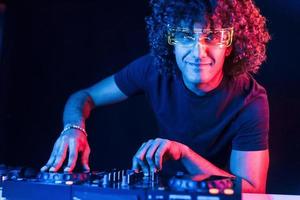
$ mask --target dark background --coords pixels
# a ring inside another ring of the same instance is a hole
[[[78,90],[84,88],[117,71],[134,59],[148,52],[144,18],[150,11],[146,1],[137,0],[125,1],[59,0],[61,1],[29,0],[25,2],[7,2],[5,15],[1,14],[1,24],[4,28],[3,33],[0,78],[0,162],[13,166],[28,166],[39,168],[48,160],[53,144],[62,128],[62,113],[64,105],[69,95]],[[268,185],[268,193],[279,193],[300,194],[300,161],[299,151],[300,134],[299,123],[300,101],[299,88],[300,80],[298,59],[300,40],[300,1],[296,0],[281,1],[277,0],[270,1],[256,0],[257,4],[268,19],[268,27],[273,38],[268,47],[268,58],[256,78],[268,90],[271,116],[270,123],[270,154],[271,158]],[[89,133],[89,140],[92,150],[90,161],[92,169],[129,168],[131,163],[131,157],[142,142],[155,135],[156,129],[155,120],[144,97],[138,96],[120,104],[95,109],[87,123],[87,129]]]

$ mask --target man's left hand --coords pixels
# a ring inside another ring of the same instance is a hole
[[[157,139],[151,139],[146,142],[142,144],[134,156],[132,162],[132,169],[138,171],[140,168],[146,176],[148,174],[150,169],[150,172],[157,172],[157,171],[162,169],[162,165],[163,161],[168,160],[166,159],[178,160],[182,158],[188,148],[187,146],[181,143],[165,139],[159,138],[155,138]]]

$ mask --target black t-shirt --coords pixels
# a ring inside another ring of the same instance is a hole
[[[211,162],[222,168],[226,168],[227,163],[232,149],[236,150],[249,151],[264,150],[268,148],[269,114],[269,109],[267,97],[265,89],[261,86],[248,74],[238,76],[234,78],[224,77],[222,81],[218,87],[202,96],[198,96],[185,87],[181,74],[169,75],[159,72],[158,67],[154,66],[152,55],[146,55],[134,61],[114,75],[115,80],[117,85],[122,92],[128,96],[144,93],[147,97],[154,112],[159,126],[159,137],[176,141],[185,144]]]

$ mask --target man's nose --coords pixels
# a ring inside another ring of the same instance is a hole
[[[203,41],[199,40],[198,40],[196,44],[193,47],[193,51],[192,49],[194,56],[201,58],[206,57],[207,55],[207,46]]]

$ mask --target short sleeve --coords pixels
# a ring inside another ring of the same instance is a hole
[[[116,83],[119,88],[125,95],[130,96],[142,93],[146,90],[147,84],[147,80],[148,76],[147,74],[152,64],[152,58],[150,54],[141,57],[135,60],[129,64],[121,70],[115,74],[114,73],[114,78]]]
[[[253,98],[253,95],[246,100],[244,108],[240,112],[237,117],[234,123],[236,127],[237,133],[234,138],[232,142],[232,148],[236,150],[246,151],[250,151],[263,150],[268,149],[269,120],[269,107],[266,93],[264,89],[260,88],[258,93]]]

